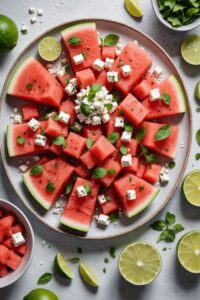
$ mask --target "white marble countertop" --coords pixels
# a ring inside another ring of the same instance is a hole
[[[9,183],[1,163],[0,168],[1,173],[0,182],[0,197],[10,200],[18,205],[27,215],[33,226],[36,238],[34,258],[26,274],[17,282],[11,286],[0,290],[0,300],[22,300],[24,295],[37,286],[37,281],[40,275],[52,270],[52,263],[57,249],[62,250],[67,257],[78,256],[77,247],[82,247],[83,251],[81,258],[92,265],[101,280],[101,287],[97,290],[87,287],[82,281],[75,265],[75,279],[70,283],[57,277],[44,287],[51,289],[58,295],[60,300],[71,299],[76,300],[105,299],[126,300],[130,299],[155,300],[186,300],[199,298],[200,290],[199,277],[188,273],[178,264],[176,256],[176,241],[168,246],[172,249],[163,252],[164,243],[156,244],[158,233],[150,229],[148,224],[136,231],[112,240],[94,241],[81,240],[56,233],[38,221],[24,206],[17,197]],[[193,138],[200,123],[198,121],[199,116],[196,112],[197,103],[194,98],[193,93],[196,82],[200,79],[200,68],[190,66],[183,62],[179,54],[180,43],[188,33],[175,33],[163,27],[155,17],[153,13],[150,0],[140,0],[145,13],[142,21],[135,21],[126,11],[123,6],[123,0],[63,0],[67,5],[60,6],[60,0],[0,0],[0,13],[10,16],[19,25],[25,20],[29,28],[29,33],[24,36],[20,35],[20,39],[16,48],[6,56],[0,58],[0,90],[1,90],[6,76],[15,58],[27,44],[39,34],[54,26],[67,21],[80,18],[105,18],[123,22],[144,32],[156,40],[170,55],[181,73],[189,93],[193,112]],[[108,256],[109,247],[113,245],[117,248],[117,256],[125,245],[136,240],[143,240],[151,242],[160,250],[163,260],[162,270],[155,282],[145,287],[134,287],[124,281],[119,274],[117,266],[117,259],[110,258],[106,267],[107,273],[103,274],[104,258]],[[168,205],[160,215],[162,218],[167,210],[176,214],[177,221],[185,226],[186,231],[200,227],[199,209],[191,207],[184,199],[179,188]],[[30,24],[28,10],[31,5],[44,10],[43,23]],[[199,168],[200,162],[195,161],[195,153],[200,151],[194,139],[186,173],[193,169]],[[190,33],[200,33],[199,28]],[[42,246],[42,240],[46,240],[46,245]]]

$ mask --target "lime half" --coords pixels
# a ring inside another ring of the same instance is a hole
[[[195,96],[199,101],[200,99],[200,81],[196,84],[195,91]]]
[[[200,231],[196,230],[197,231],[192,231],[184,235],[180,240],[178,245],[177,250],[178,259],[181,265],[188,271],[192,273],[200,273]]]
[[[90,268],[89,266],[82,262],[81,261],[79,268],[80,273],[84,281],[91,286],[97,287],[101,284],[100,283],[96,276]]]
[[[196,170],[189,173],[184,180],[183,185],[183,191],[186,198],[188,202],[195,206],[196,206],[200,207],[200,170]]]
[[[70,267],[63,256],[58,252],[55,258],[54,263],[54,264],[56,268],[62,275],[72,279],[73,277],[74,279],[74,275]]]
[[[128,245],[122,252],[119,259],[119,269],[121,274],[124,278],[126,280],[130,283],[136,285],[146,285],[152,282],[157,277],[160,272],[162,263],[161,261],[161,257],[158,251],[155,247],[148,243],[144,242],[135,242],[135,243]]]
[[[181,46],[181,53],[184,60],[188,63],[192,65],[200,65],[200,36],[196,35],[191,35],[184,40]]]
[[[142,9],[138,1],[139,0],[124,0],[124,3],[127,10],[132,16],[137,17],[142,17],[144,14]]]
[[[47,61],[55,61],[61,54],[62,48],[60,42],[54,37],[44,37],[40,42],[38,47],[39,53],[40,57]]]
[[[33,290],[22,299],[27,300],[59,300],[58,298],[52,291],[45,289],[38,288]]]

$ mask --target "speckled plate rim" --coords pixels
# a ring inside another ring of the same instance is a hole
[[[34,216],[51,229],[65,235],[74,237],[79,239],[96,240],[103,240],[121,236],[127,234],[149,222],[152,219],[164,208],[172,197],[180,183],[187,165],[188,160],[190,152],[192,140],[192,121],[191,106],[189,102],[189,97],[186,88],[180,75],[173,61],[165,50],[156,42],[150,37],[148,35],[137,29],[124,23],[108,19],[94,18],[85,18],[81,19],[75,19],[68,22],[65,22],[53,27],[41,34],[26,46],[17,57],[9,71],[3,86],[2,92],[0,98],[0,115],[1,113],[3,99],[5,96],[8,82],[11,75],[18,62],[20,61],[22,55],[44,36],[48,34],[49,32],[59,30],[65,26],[71,26],[83,22],[105,22],[118,25],[123,27],[126,29],[135,31],[137,34],[141,35],[161,51],[165,56],[173,67],[179,80],[181,84],[187,99],[187,110],[189,121],[189,138],[184,162],[180,170],[179,174],[179,178],[172,189],[168,196],[161,206],[153,213],[149,216],[145,218],[140,222],[136,224],[134,224],[125,232],[96,237],[94,236],[82,236],[74,234],[68,232],[52,226],[48,223],[40,216],[37,213],[27,202],[24,197],[21,197],[12,184],[12,181],[9,175],[6,158],[3,151],[1,151],[1,156],[5,170],[7,176],[9,180],[12,187],[19,198],[24,204],[33,214]],[[2,137],[0,142],[2,142]]]

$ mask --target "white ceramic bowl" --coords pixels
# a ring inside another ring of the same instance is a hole
[[[31,261],[33,255],[34,243],[34,235],[31,224],[30,223],[27,218],[21,210],[16,206],[10,202],[6,200],[0,199],[0,208],[3,208],[5,211],[13,213],[19,221],[21,223],[22,223],[25,229],[25,234],[27,246],[27,251],[21,262],[20,266],[14,271],[11,272],[4,277],[0,279],[0,288],[6,287],[7,286],[13,283],[17,280],[24,274],[28,267]]]
[[[200,25],[200,17],[198,18],[197,19],[197,20],[190,24],[176,28],[176,27],[171,26],[171,24],[166,21],[163,17],[159,10],[157,0],[151,0],[153,9],[155,14],[162,24],[163,24],[167,27],[175,31],[184,32],[194,29]]]

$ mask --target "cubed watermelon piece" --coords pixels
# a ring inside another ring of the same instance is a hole
[[[13,243],[11,238],[9,238],[3,241],[3,245],[9,249],[10,249],[19,254],[23,256],[23,254],[24,256],[27,250],[27,245],[25,244],[21,245],[17,247],[14,247]]]
[[[58,145],[52,144],[49,149],[51,151],[56,155],[59,156],[61,156],[63,152],[63,147]]]
[[[116,146],[119,150],[121,146],[124,145],[127,149],[128,150],[127,153],[133,155],[131,156],[136,156],[137,151],[138,147],[138,142],[134,139],[132,138],[130,142],[127,142],[121,141],[121,139],[118,140],[116,144]]]
[[[6,239],[5,238],[2,242],[2,246],[3,244],[6,248],[10,249],[13,249],[14,248],[11,237],[10,237]]]
[[[136,99],[132,94],[128,94],[124,100],[120,103],[119,108],[125,115],[125,117],[135,125],[137,126],[139,124],[145,119],[149,112],[149,110],[145,108],[145,106]]]
[[[143,175],[143,179],[144,179],[149,182],[153,184],[155,184],[159,179],[161,169],[161,165],[155,164],[151,163],[153,164],[148,164],[146,167],[145,171]]]
[[[0,278],[4,277],[8,274],[8,270],[6,265],[0,263]]]
[[[52,118],[49,118],[47,122],[49,123],[47,123],[46,134],[47,134],[54,137],[59,136],[67,137],[68,135],[68,125],[65,124],[58,121],[56,121]]]
[[[57,74],[57,78],[62,86],[65,88],[69,83],[70,79],[72,78],[71,74],[68,73],[62,76],[58,75]]]
[[[123,171],[125,171],[136,174],[138,170],[139,165],[139,161],[138,157],[132,157],[132,165],[133,166],[123,167]]]
[[[131,217],[137,214],[143,210],[154,200],[160,190],[148,183],[144,180],[130,173],[128,173],[114,182],[114,187],[119,200],[122,206],[125,215],[130,218]],[[129,190],[135,190],[136,192],[136,199],[134,200],[128,200],[127,195],[127,191]]]
[[[99,185],[93,181],[89,181],[85,179],[78,177],[71,193],[68,201],[65,207],[63,214],[61,218],[61,224],[62,224],[70,228],[83,232],[88,232],[92,218],[96,206],[98,191],[99,193]],[[81,186],[87,184],[88,184],[91,190],[91,194],[90,192],[86,197],[81,197],[79,198],[77,194],[77,187]]]
[[[137,177],[142,178],[146,169],[146,164],[145,164],[141,162],[138,163],[138,168],[136,174]]]
[[[102,49],[102,59],[105,60],[106,58],[115,59],[116,53],[116,46],[103,46]]]
[[[67,141],[67,144],[64,150],[64,154],[65,153],[75,158],[80,158],[81,155],[86,145],[86,139],[83,137],[75,133],[71,132],[70,132],[66,141]]]
[[[158,83],[155,78],[151,73],[148,73],[144,79],[136,86],[134,87],[133,91],[132,91],[134,95],[135,95],[137,99],[142,100],[149,96],[150,91],[153,89],[158,87]]]
[[[25,244],[22,245],[18,247],[15,247],[15,252],[20,255],[23,256],[26,254],[27,250],[27,245]]]
[[[88,169],[92,169],[95,165],[97,165],[99,161],[95,155],[89,150],[90,151],[85,152],[80,158],[81,160],[85,165]]]
[[[24,233],[25,231],[24,226],[20,223],[17,224],[11,227],[12,234],[14,234],[18,232],[20,232]]]
[[[97,141],[102,135],[103,134],[102,130],[102,126],[98,125],[100,126],[84,125],[82,131],[83,136],[87,139],[90,138],[92,138],[93,142]]]
[[[81,89],[84,89],[89,86],[93,85],[95,82],[95,78],[94,74],[90,68],[87,69],[79,71],[76,73],[76,77],[78,81],[79,85]]]
[[[119,81],[115,83],[116,88],[120,90],[123,94],[127,95],[139,81],[141,81],[151,66],[152,62],[152,59],[150,55],[138,45],[132,42],[129,42],[124,48],[122,52],[118,57],[113,65],[111,69],[111,71],[115,71],[119,72],[120,77]],[[130,75],[131,76],[125,77],[123,76],[121,68],[122,62],[126,65],[126,64],[131,66],[132,71]]]
[[[104,70],[102,70],[98,75],[96,80],[96,84],[100,84],[106,87],[107,90],[111,92],[113,88],[114,84],[113,86],[113,83],[108,82],[107,79],[107,72]]]
[[[12,270],[16,270],[19,266],[21,264],[22,258],[22,257],[17,254],[12,250],[8,250],[8,254],[7,258],[5,262],[5,265],[12,269]]]
[[[109,172],[109,171],[113,171],[115,173],[113,174],[108,174],[104,177],[100,179],[98,179],[98,183],[99,182],[105,186],[107,187],[110,186],[115,179],[117,177],[121,170],[122,169],[120,163],[112,158],[108,158],[102,162],[99,166],[105,169]]]
[[[59,111],[62,111],[70,115],[69,125],[71,125],[75,122],[76,118],[76,113],[74,107],[75,107],[75,103],[69,98],[68,99],[62,102],[59,108]]]
[[[82,163],[79,161],[78,165],[75,167],[75,173],[79,176],[77,177],[85,178],[89,175],[87,167]]]
[[[23,105],[22,107],[23,121],[28,121],[33,118],[38,119],[39,119],[40,115],[39,109],[38,109],[37,105],[31,104],[27,105]]]
[[[108,215],[115,212],[119,210],[120,206],[119,201],[117,199],[114,189],[111,187],[110,187],[106,189],[104,193],[107,200],[108,201],[100,205],[101,209],[103,214]]]
[[[116,117],[120,117],[122,116],[120,111],[117,109],[116,111],[111,114],[111,117],[109,121],[104,124],[105,134],[107,136],[112,133],[114,132],[118,132],[120,133],[122,132],[122,128],[116,127],[115,126],[115,119]]]
[[[3,245],[0,244],[0,264],[5,264],[7,260],[9,253],[9,249]]]
[[[90,149],[91,153],[95,155],[99,161],[102,161],[114,152],[116,148],[109,142],[105,136],[101,136]]]
[[[12,232],[11,230],[12,224],[13,226],[14,219],[13,217],[8,215],[9,216],[2,217],[0,220],[0,243],[3,239],[4,238],[10,236]]]

